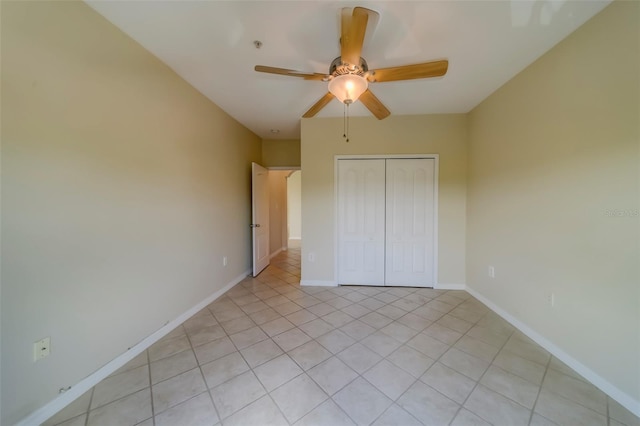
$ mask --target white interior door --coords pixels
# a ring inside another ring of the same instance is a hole
[[[338,254],[339,258],[338,267],[338,284],[363,285],[384,285],[385,193],[385,159],[372,159],[370,160],[338,160]]]
[[[257,276],[261,271],[269,265],[269,196],[268,173],[267,169],[255,163],[252,163],[252,222],[251,226],[252,230],[253,252],[253,277]]]
[[[435,159],[388,159],[386,165],[386,235],[385,284],[391,286],[423,286],[432,287],[434,283],[434,199]]]

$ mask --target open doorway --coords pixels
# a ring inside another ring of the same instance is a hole
[[[269,228],[270,232],[269,245],[270,257],[274,257],[279,253],[290,248],[299,248],[301,244],[301,171],[293,169],[270,169],[268,174],[269,188]]]

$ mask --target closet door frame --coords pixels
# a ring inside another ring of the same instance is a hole
[[[343,160],[383,159],[434,159],[434,195],[433,236],[434,240],[433,267],[433,288],[437,288],[438,284],[438,243],[439,239],[438,232],[439,167],[439,154],[402,154],[364,155],[334,155],[334,272],[336,285],[339,285],[338,281],[339,261],[338,249],[339,227],[338,200],[338,161]]]

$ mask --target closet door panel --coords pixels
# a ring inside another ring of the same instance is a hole
[[[421,286],[433,286],[434,282],[434,210],[435,202],[434,195],[435,161],[431,159],[388,159],[386,165],[386,234],[385,285]]]
[[[338,283],[356,285],[384,285],[385,215],[385,159],[375,160],[338,160]]]

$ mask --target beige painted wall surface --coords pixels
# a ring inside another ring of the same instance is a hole
[[[638,264],[640,232],[639,216],[639,75],[639,2],[614,2],[482,103],[470,115],[469,185],[468,192],[467,285],[542,335],[578,361],[636,400],[640,401],[640,277]],[[551,293],[555,293],[555,308],[551,308],[545,298]],[[495,280],[488,279],[487,265],[495,266]]]
[[[266,167],[300,167],[301,155],[300,140],[272,140],[264,139],[262,142],[262,165]]]
[[[1,311],[2,367],[2,424],[10,424],[55,397],[61,387],[73,385],[250,268],[250,161],[261,161],[261,140],[222,111],[154,57],[81,2],[2,2],[1,38],[2,42],[2,300]],[[33,341],[51,335],[52,355],[36,364],[32,362]],[[222,268],[221,256],[229,256],[229,267]]]
[[[270,235],[269,239],[270,245],[270,254],[273,255],[279,250],[287,247],[287,187],[286,178],[290,171],[270,170],[268,179],[269,183],[269,209]]]
[[[302,171],[296,171],[287,179],[287,188],[288,228],[288,235],[289,239],[297,240],[301,239],[301,185]]]
[[[350,142],[346,143],[342,136],[343,122],[341,118],[318,118],[302,120],[302,238],[303,242],[302,281],[335,282],[334,252],[335,234],[334,156],[340,154],[440,154],[439,199],[438,282],[445,284],[465,284],[465,215],[467,152],[466,143],[466,116],[462,114],[449,115],[393,116],[381,121],[371,117],[352,117],[350,124]],[[308,253],[315,253],[315,262],[309,262]]]

